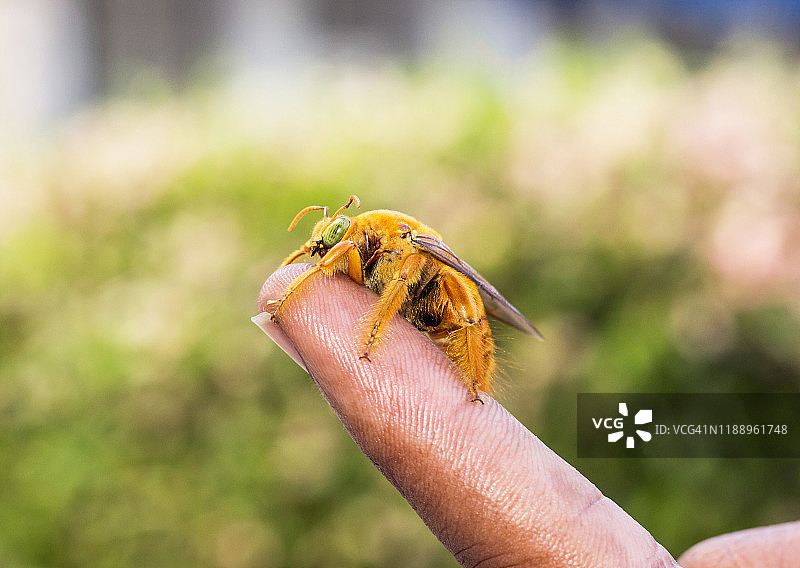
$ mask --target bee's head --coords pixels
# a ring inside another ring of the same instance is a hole
[[[316,253],[322,256],[331,248],[340,242],[347,233],[351,225],[351,218],[339,214],[354,202],[357,208],[360,208],[359,198],[352,194],[347,203],[338,209],[333,216],[328,217],[328,208],[324,206],[309,206],[299,212],[288,228],[290,232],[301,218],[310,211],[323,210],[323,219],[318,222],[312,231],[312,236],[306,244],[309,255],[313,257]]]
[[[346,234],[351,224],[351,218],[344,216],[338,215],[334,217],[321,220],[316,224],[312,232],[312,236],[308,243],[310,256],[317,254],[323,255],[331,248],[340,242]]]

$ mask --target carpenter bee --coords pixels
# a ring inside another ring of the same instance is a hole
[[[321,256],[319,262],[292,282],[281,298],[268,303],[267,308],[273,320],[286,300],[299,291],[304,282],[319,272],[329,276],[340,272],[379,295],[379,299],[367,316],[361,358],[368,360],[389,321],[398,313],[431,338],[464,373],[464,381],[473,401],[481,401],[479,391],[490,393],[496,367],[492,335],[486,314],[542,340],[540,332],[484,278],[446,246],[437,232],[408,215],[390,210],[374,210],[350,218],[341,213],[353,203],[360,209],[359,199],[354,195],[329,218],[327,206],[309,206],[299,212],[288,227],[290,232],[302,217],[311,211],[322,210],[324,218],[315,225],[310,239],[281,263],[281,267],[292,263],[304,256]]]

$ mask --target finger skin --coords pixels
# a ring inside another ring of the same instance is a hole
[[[462,565],[486,568],[498,566],[677,567],[677,563],[644,529],[573,468],[543,444],[489,395],[480,395],[486,404],[472,403],[458,370],[434,344],[399,315],[387,326],[387,336],[371,354],[371,361],[361,359],[363,316],[378,298],[374,293],[343,276],[312,278],[311,284],[289,298],[273,323],[262,317],[261,326],[270,336],[281,336],[293,345],[308,371],[358,446],[406,499],[433,532]],[[259,312],[266,310],[266,300],[278,298],[291,281],[309,267],[295,264],[280,269],[265,282],[259,297]]]
[[[701,542],[691,548],[681,556],[680,561],[682,568],[738,568],[746,566],[757,566],[763,568],[792,568],[800,565],[800,521],[739,531],[712,538]]]

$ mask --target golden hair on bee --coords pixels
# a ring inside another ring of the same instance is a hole
[[[399,313],[421,331],[427,334],[464,374],[464,381],[473,401],[480,401],[480,391],[490,393],[496,372],[495,347],[487,315],[541,339],[539,331],[484,278],[446,246],[437,232],[412,217],[396,211],[377,210],[350,217],[341,214],[354,203],[360,209],[360,200],[353,196],[329,218],[327,207],[314,205],[302,209],[290,223],[289,232],[309,212],[321,210],[324,217],[314,227],[309,241],[285,258],[280,267],[287,265],[305,256],[320,256],[319,262],[291,283],[280,299],[268,303],[273,320],[288,299],[301,293],[302,284],[317,273],[331,275],[341,272],[378,294],[378,300],[366,316],[362,342],[362,359],[369,360],[393,316]]]

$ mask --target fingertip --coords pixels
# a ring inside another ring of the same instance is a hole
[[[312,264],[304,263],[295,263],[280,268],[267,277],[260,290],[257,299],[257,314],[267,312],[272,313],[269,303],[281,297],[291,282],[301,274],[312,267]]]
[[[264,311],[259,313],[250,320],[256,325],[282,350],[305,371],[308,373],[308,369],[300,353],[293,343],[273,320],[272,315],[268,312]]]

